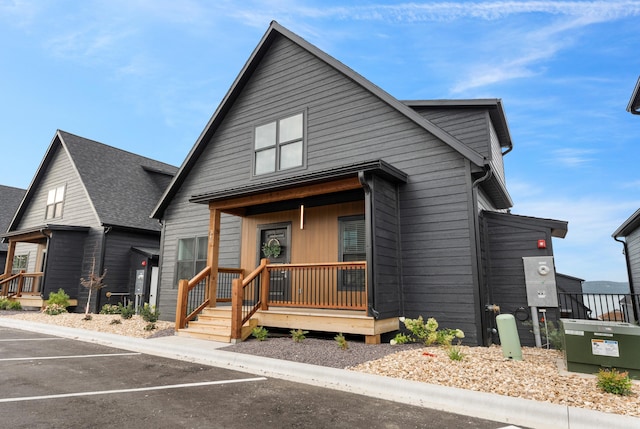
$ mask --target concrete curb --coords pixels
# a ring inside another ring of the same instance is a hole
[[[218,350],[228,344],[175,336],[142,339],[0,317],[0,326],[30,331],[104,345],[166,358],[175,359],[318,386],[448,412],[533,428],[558,429],[602,429],[626,429],[640,426],[640,419],[590,410],[467,390],[324,367]]]

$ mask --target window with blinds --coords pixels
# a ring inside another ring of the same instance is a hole
[[[345,262],[366,261],[366,248],[365,225],[364,216],[360,215],[354,216],[339,218],[339,225],[340,261]],[[339,275],[338,290],[355,290],[360,291],[365,289],[365,273],[363,269],[341,269]]]

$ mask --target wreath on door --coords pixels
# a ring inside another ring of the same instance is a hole
[[[265,257],[269,258],[271,257],[276,258],[280,255],[282,250],[279,240],[276,238],[272,238],[262,245],[262,251]]]

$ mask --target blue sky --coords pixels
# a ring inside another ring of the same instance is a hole
[[[0,0],[0,184],[27,188],[57,128],[171,164],[180,165],[273,18],[399,99],[502,98],[515,149],[505,157],[506,183],[514,201],[513,213],[569,221],[567,238],[554,240],[557,271],[588,280],[627,281],[622,246],[611,238],[612,232],[640,206],[640,175],[638,171],[640,118],[625,111],[640,70],[640,1],[476,1],[442,2],[298,1],[113,0],[108,1]]]

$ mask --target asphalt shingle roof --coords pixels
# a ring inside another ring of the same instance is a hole
[[[177,170],[177,167],[62,131],[57,132],[66,147],[77,170],[80,175],[101,222],[105,225],[121,226],[159,231],[161,227],[157,221],[148,217]]]
[[[0,234],[6,232],[16,211],[18,208],[27,190],[18,188],[0,185]],[[8,251],[8,244],[0,242],[0,251]]]

